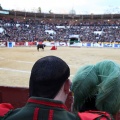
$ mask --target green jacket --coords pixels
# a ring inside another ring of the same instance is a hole
[[[68,111],[66,106],[60,101],[58,101],[50,99],[38,97],[32,97],[28,99],[27,103],[24,107],[17,109],[14,110],[8,115],[7,116],[4,120],[80,120],[79,117],[72,113],[71,113]]]

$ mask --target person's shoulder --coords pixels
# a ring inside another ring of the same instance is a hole
[[[10,103],[1,103],[0,106],[0,120],[1,120],[10,114],[14,108]]]
[[[96,111],[90,110],[88,111],[82,112],[78,112],[78,114],[77,114],[80,120],[114,120],[113,116],[107,112],[103,111]]]

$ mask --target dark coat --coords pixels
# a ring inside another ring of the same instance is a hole
[[[5,120],[80,120],[79,117],[72,113],[68,111],[66,106],[60,101],[52,100],[52,99],[32,97],[28,99],[27,103],[24,107],[17,109],[13,110],[13,112],[10,112],[12,113],[7,116]]]

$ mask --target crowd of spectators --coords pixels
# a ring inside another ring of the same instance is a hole
[[[46,40],[50,41],[52,40],[61,41],[65,41],[69,40],[69,35],[79,35],[82,42],[119,42],[120,40],[120,21],[118,20],[103,20],[105,19],[97,20],[73,20],[75,19],[67,20],[49,19],[42,19],[38,20],[32,19],[11,19],[1,18],[0,21],[0,28],[4,29],[2,30],[4,31],[0,32],[0,40],[3,41],[13,41],[17,42],[22,41],[42,41]],[[53,32],[55,33],[44,32],[47,30],[55,31]]]

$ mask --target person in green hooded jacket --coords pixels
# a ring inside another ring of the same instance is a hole
[[[110,60],[104,60],[95,64],[89,65],[85,65],[80,67],[74,76],[72,80],[72,84],[71,89],[74,95],[74,111],[84,112],[90,110],[99,111],[103,111],[107,112],[113,116],[114,116],[119,112],[120,108],[120,65],[114,61]]]
[[[61,58],[54,56],[46,56],[36,61],[32,68],[29,83],[29,98],[26,104],[26,105],[21,108],[14,109],[10,111],[8,115],[5,116],[4,120],[79,120],[79,117],[76,115],[68,111],[68,109],[65,104],[65,102],[70,91],[69,89],[70,85],[70,81],[69,79],[70,73],[70,69],[66,62],[61,59]]]

